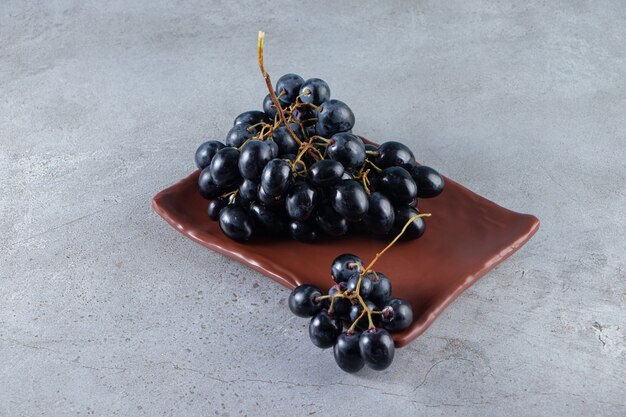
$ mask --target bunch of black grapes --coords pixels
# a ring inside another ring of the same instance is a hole
[[[384,274],[364,268],[362,261],[356,255],[344,254],[337,257],[332,263],[331,270],[332,277],[335,283],[325,296],[318,287],[307,284],[300,285],[291,292],[288,301],[289,309],[296,315],[302,317],[312,317],[309,326],[309,336],[314,345],[320,348],[333,348],[334,357],[340,368],[347,372],[357,372],[365,365],[375,370],[385,370],[393,361],[395,349],[393,340],[390,333],[405,330],[413,321],[413,312],[409,303],[398,298],[391,298],[391,282]]]
[[[286,74],[279,79],[275,87],[274,101],[269,93],[263,101],[263,111],[247,111],[236,117],[224,143],[212,139],[200,145],[195,154],[196,165],[202,170],[198,181],[200,193],[209,200],[208,217],[218,222],[223,232],[233,240],[245,242],[257,233],[275,236],[289,235],[298,241],[315,241],[324,233],[331,236],[342,236],[350,230],[364,231],[380,235],[394,235],[417,212],[415,199],[435,197],[443,191],[444,179],[432,168],[416,165],[415,157],[408,147],[396,141],[388,141],[378,146],[364,143],[360,137],[352,133],[355,120],[354,114],[344,102],[331,98],[329,84],[318,78],[304,79],[296,74]],[[402,238],[417,239],[424,233],[425,224],[423,218],[415,218]],[[276,109],[275,101],[280,105],[280,112]]]

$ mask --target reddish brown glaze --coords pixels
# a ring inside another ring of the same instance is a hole
[[[426,232],[420,239],[408,242],[399,242],[377,262],[375,269],[387,275],[392,281],[394,296],[408,300],[414,308],[414,321],[410,328],[393,335],[397,347],[404,346],[424,332],[444,309],[467,288],[526,243],[538,229],[539,221],[536,217],[508,210],[474,193],[447,177],[444,192],[436,198],[418,200],[419,211],[432,213],[432,217],[426,219]],[[201,197],[197,188],[198,170],[188,177],[157,194],[152,203],[156,212],[180,232],[204,246],[241,262],[289,288],[305,283],[313,284],[325,290],[331,287],[330,264],[337,255],[344,253],[354,253],[368,263],[389,241],[366,235],[353,235],[342,238],[328,239],[312,244],[300,243],[287,238],[275,240],[258,238],[246,244],[235,243],[222,233],[217,222],[210,221],[207,216],[208,201]]]

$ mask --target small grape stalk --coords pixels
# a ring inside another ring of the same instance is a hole
[[[383,274],[372,269],[374,265],[402,236],[416,219],[431,216],[430,212],[412,216],[392,241],[365,267],[359,257],[352,254],[340,254],[331,264],[331,275],[335,283],[330,289],[327,295],[323,295],[321,289],[309,284],[304,284],[297,287],[289,294],[288,305],[294,315],[302,317],[312,317],[309,326],[309,336],[314,345],[321,348],[333,348],[335,361],[342,370],[351,373],[359,371],[365,365],[375,370],[383,370],[390,366],[394,357],[395,347],[390,333],[406,329],[413,322],[413,311],[408,302],[398,298],[391,298],[392,289],[390,280]]]
[[[363,139],[352,132],[355,122],[355,115],[347,104],[331,96],[331,90],[326,82],[318,78],[305,79],[295,74],[285,74],[273,85],[265,66],[264,53],[265,33],[258,32],[258,65],[268,91],[262,103],[262,110],[249,110],[237,116],[224,141],[208,140],[197,148],[194,161],[201,172],[198,179],[198,188],[201,195],[209,201],[208,218],[217,222],[225,235],[236,241],[245,242],[260,234],[276,237],[290,236],[297,241],[312,242],[324,235],[343,236],[353,229],[384,236],[395,236],[410,217],[416,219],[404,234],[402,239],[418,239],[425,231],[425,222],[417,215],[416,202],[418,198],[432,198],[441,193],[444,185],[443,177],[431,168],[416,165],[415,156],[408,147],[396,141],[387,141],[378,146],[364,143]]]

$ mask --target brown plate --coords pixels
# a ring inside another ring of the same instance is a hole
[[[420,239],[408,242],[399,242],[377,262],[375,269],[387,275],[392,282],[394,296],[410,301],[414,311],[414,321],[408,329],[393,335],[397,347],[404,346],[424,332],[444,309],[467,288],[526,243],[538,229],[539,221],[536,217],[508,210],[474,193],[446,177],[445,191],[436,198],[418,200],[419,211],[432,213],[432,217],[426,219],[426,232]],[[343,253],[352,253],[359,256],[366,264],[389,242],[380,238],[362,235],[354,235],[307,244],[287,239],[257,239],[245,244],[234,242],[222,233],[217,223],[207,218],[208,201],[202,198],[197,189],[198,170],[188,177],[157,194],[152,201],[154,210],[181,233],[200,244],[249,266],[277,282],[291,289],[303,283],[313,284],[325,290],[331,287],[330,264],[335,257]]]

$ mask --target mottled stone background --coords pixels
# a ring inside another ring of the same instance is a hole
[[[626,3],[622,1],[395,1],[391,2],[175,1],[2,1],[0,7],[0,416],[351,416],[626,415]],[[284,304],[288,291],[255,272],[184,239],[151,211],[150,197],[193,170],[192,153],[204,137],[223,139],[236,113],[260,106],[265,91],[256,63],[256,33],[266,30],[267,66],[275,78],[288,71],[327,79],[335,96],[349,103],[357,117],[356,132],[377,140],[398,139],[411,145],[420,160],[508,208],[538,215],[543,226],[529,244],[460,297],[425,334],[397,354],[393,367],[381,373],[342,374],[329,351],[318,350],[307,340],[306,321],[291,316]]]

